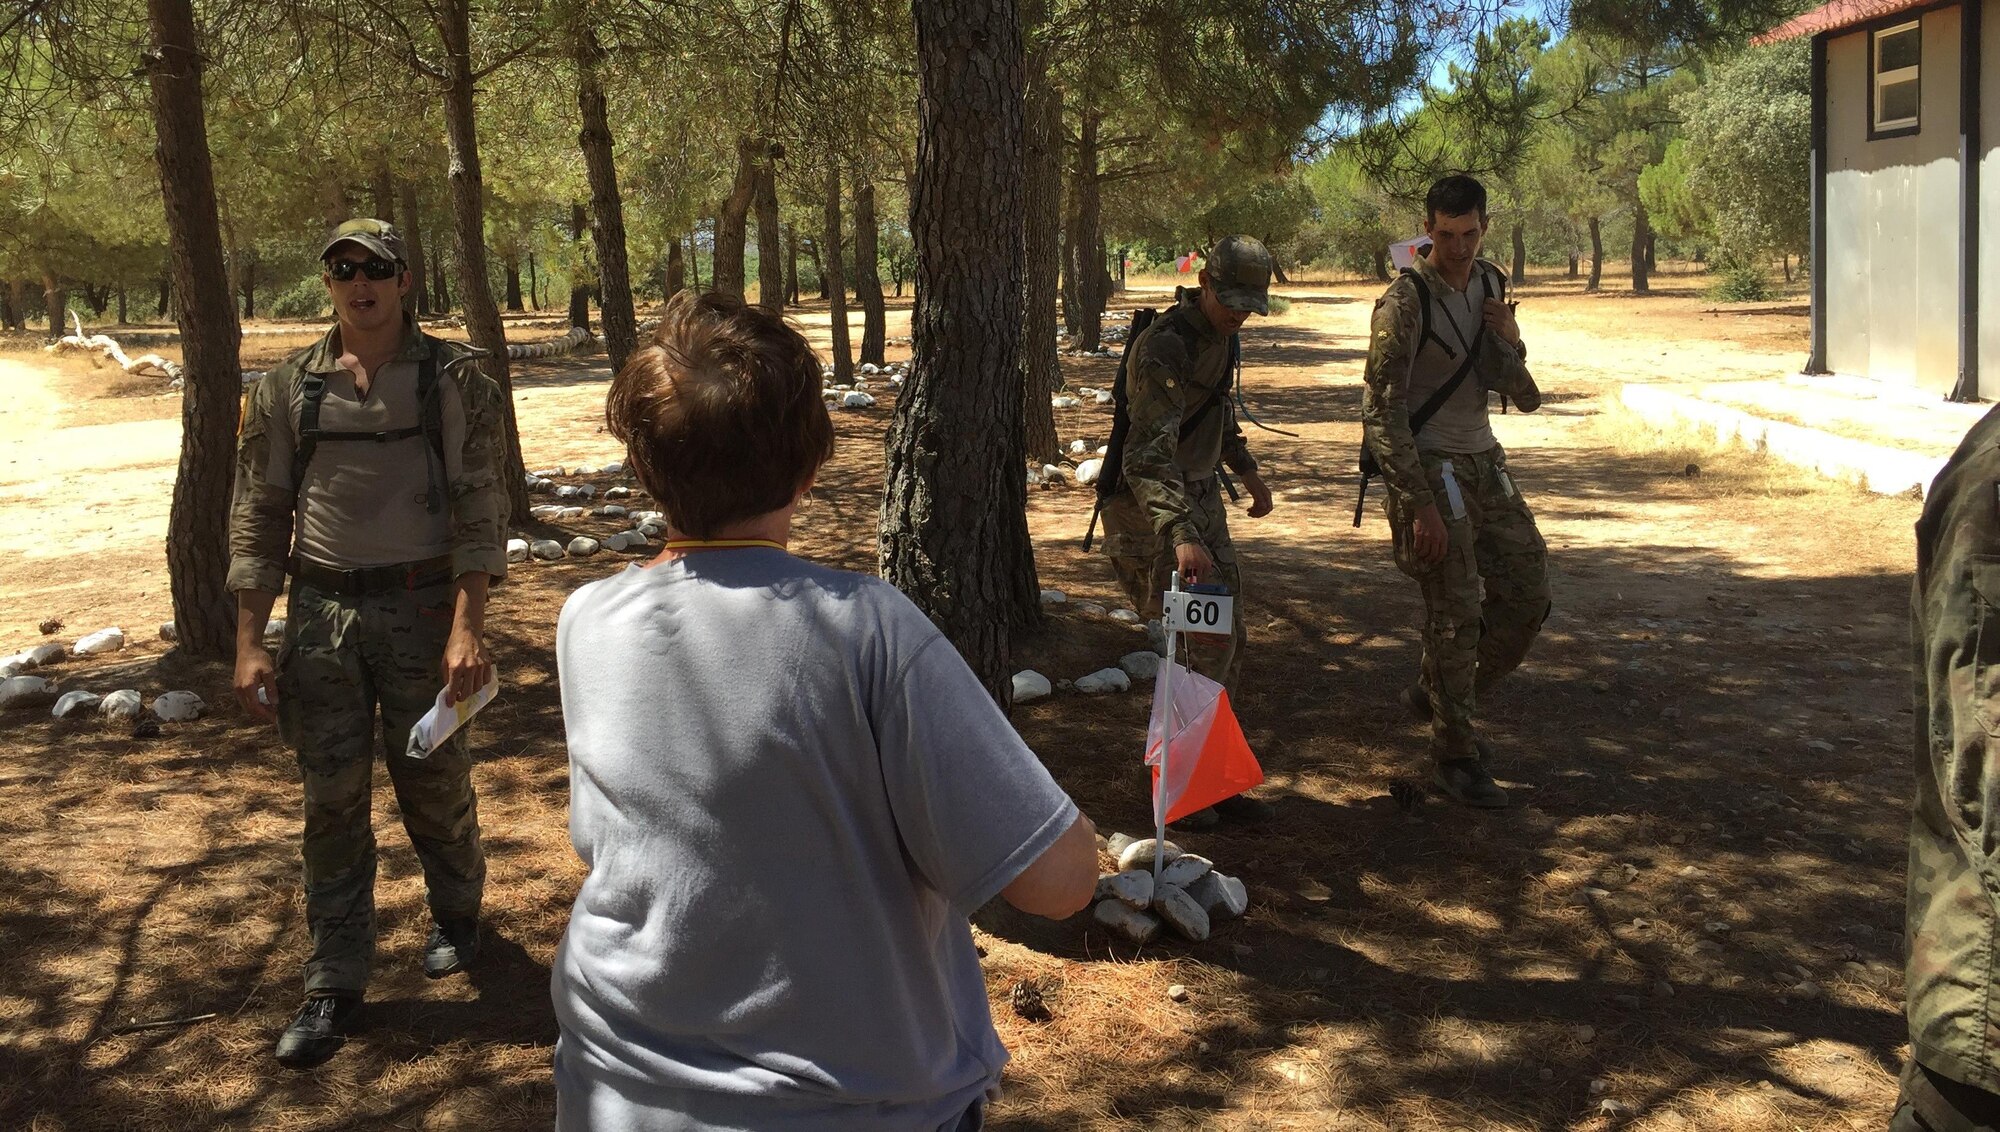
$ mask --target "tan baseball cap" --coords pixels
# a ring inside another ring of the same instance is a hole
[[[406,261],[403,241],[393,225],[385,221],[369,218],[357,218],[346,221],[334,229],[319,256],[322,261],[326,260],[340,243],[352,242],[383,258],[400,264]]]

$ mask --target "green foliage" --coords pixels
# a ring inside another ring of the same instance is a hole
[[[1714,212],[1708,201],[1694,190],[1691,175],[1688,139],[1676,138],[1669,144],[1661,161],[1644,169],[1639,177],[1639,192],[1655,227],[1664,237],[1677,238],[1705,235],[1712,231]]]
[[[1680,97],[1676,104],[1685,120],[1685,177],[1689,192],[1713,211],[1712,229],[1718,242],[1736,256],[1750,258],[1774,252],[1802,253],[1808,247],[1810,214],[1810,44],[1801,40],[1749,50],[1717,68],[1708,82]]]
[[[1277,316],[1289,313],[1293,307],[1290,300],[1280,295],[1269,295],[1267,301],[1268,315]]]
[[[315,319],[331,315],[331,309],[325,284],[318,273],[314,271],[277,294],[267,305],[271,317],[287,319]]]
[[[1772,297],[1769,282],[1764,272],[1753,264],[1737,262],[1720,270],[1714,284],[1707,290],[1708,297],[1717,301],[1728,302],[1764,301]]]
[[[1326,262],[1355,273],[1373,274],[1390,243],[1416,233],[1416,210],[1395,203],[1366,176],[1359,158],[1348,148],[1340,148],[1309,167],[1305,178],[1318,204],[1317,216],[1310,230],[1312,254],[1300,257],[1312,262]],[[1394,222],[1399,215],[1407,218],[1401,228]]]

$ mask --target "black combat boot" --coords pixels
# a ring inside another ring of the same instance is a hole
[[[1462,804],[1478,808],[1504,808],[1510,803],[1506,791],[1497,785],[1477,758],[1459,758],[1438,763],[1432,781],[1448,797]]]
[[[274,1056],[280,1064],[293,1069],[310,1069],[323,1064],[340,1048],[360,1008],[362,996],[354,993],[316,992],[309,995],[278,1040]]]
[[[1400,690],[1397,699],[1415,723],[1430,723],[1433,717],[1430,697],[1420,683],[1413,683]]]
[[[439,979],[464,970],[476,960],[478,949],[478,922],[476,917],[446,918],[436,922],[428,938],[424,956],[424,970],[428,978]]]

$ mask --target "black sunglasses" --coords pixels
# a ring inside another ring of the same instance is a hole
[[[328,274],[336,281],[345,282],[352,281],[358,271],[369,279],[378,281],[392,278],[400,273],[400,267],[394,262],[377,257],[372,257],[363,261],[339,260],[329,261],[327,265]]]

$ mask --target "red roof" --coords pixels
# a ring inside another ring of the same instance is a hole
[[[1839,31],[1900,13],[1931,6],[1936,0],[1833,0],[1827,4],[1794,18],[1764,34],[1753,38],[1752,43],[1760,46],[1797,38]]]

